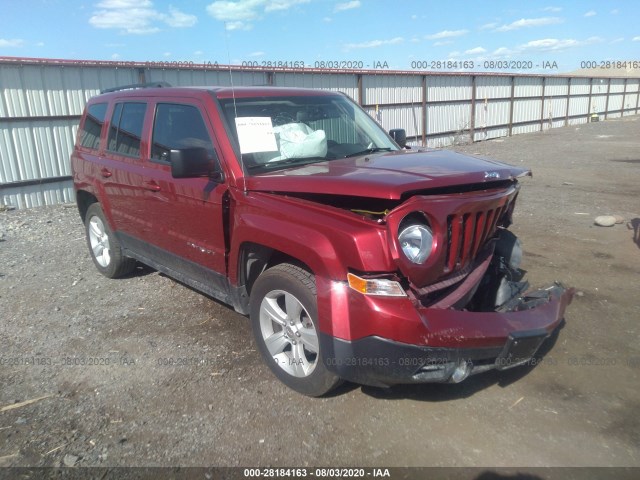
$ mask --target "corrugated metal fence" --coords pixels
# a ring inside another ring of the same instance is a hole
[[[175,86],[207,85],[264,85],[316,88],[346,92],[386,128],[405,128],[411,144],[441,147],[460,142],[476,141],[588,122],[593,112],[603,119],[639,114],[640,78],[601,78],[558,76],[466,73],[462,74],[411,72],[308,70],[246,68],[203,65],[157,66],[148,63],[0,58],[0,202],[20,208],[73,201],[69,160],[80,116],[86,101],[106,88],[137,83],[165,81]]]

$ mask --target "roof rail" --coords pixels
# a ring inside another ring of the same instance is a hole
[[[101,90],[100,92],[101,94],[106,93],[119,91],[133,89],[146,88],[167,87],[171,87],[170,83],[163,81],[157,81],[159,82],[141,83],[115,87]]]

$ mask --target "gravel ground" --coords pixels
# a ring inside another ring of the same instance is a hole
[[[280,384],[263,365],[253,343],[248,320],[231,309],[143,266],[127,278],[112,281],[99,275],[89,257],[82,225],[74,205],[0,212],[0,466],[267,466],[495,466],[518,467],[553,466],[640,466],[640,348],[639,307],[640,243],[635,243],[633,227],[640,228],[640,118],[628,118],[461,146],[456,149],[531,167],[535,177],[523,181],[513,229],[523,240],[529,281],[537,288],[558,279],[580,291],[567,313],[566,325],[540,365],[473,377],[458,385],[398,386],[387,390],[345,385],[329,398],[313,399],[300,396]],[[593,226],[595,216],[609,213],[622,215],[626,222],[609,228]]]

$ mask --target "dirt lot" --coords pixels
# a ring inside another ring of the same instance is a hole
[[[632,117],[459,147],[463,151],[533,168],[534,177],[523,181],[513,229],[524,241],[526,270],[532,286],[545,286],[557,279],[580,290],[566,316],[566,325],[540,365],[476,376],[458,385],[398,386],[386,391],[347,384],[329,398],[313,399],[300,396],[280,384],[263,365],[253,344],[248,319],[146,267],[126,279],[109,280],[99,275],[89,257],[81,222],[73,205],[0,213],[0,450],[0,466],[48,466],[66,463],[78,466],[198,466],[202,465],[345,466],[640,466],[640,299],[640,245],[627,225],[640,226],[640,118]],[[593,226],[594,216],[607,213],[620,214],[626,222],[609,228]],[[168,359],[188,359],[180,365],[168,365]],[[15,403],[34,399],[28,406]]]

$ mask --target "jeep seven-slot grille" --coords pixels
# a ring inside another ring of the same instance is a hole
[[[466,267],[476,256],[478,252],[485,242],[493,236],[498,222],[508,207],[506,204],[505,206],[485,211],[451,215],[447,217],[448,236],[446,266],[447,273]]]

